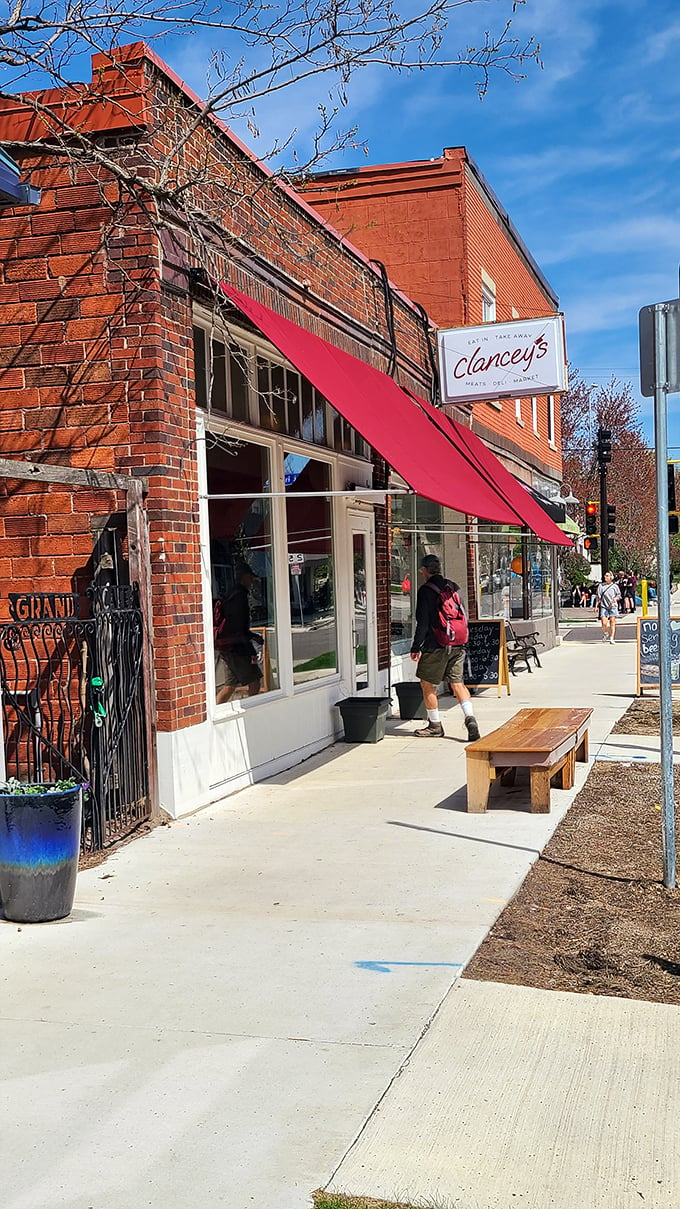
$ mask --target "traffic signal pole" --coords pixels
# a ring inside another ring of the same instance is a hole
[[[600,541],[602,578],[609,571],[609,546],[608,527],[607,480],[607,463],[600,463],[599,471],[600,475]]]

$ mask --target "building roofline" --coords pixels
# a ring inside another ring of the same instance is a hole
[[[313,224],[324,230],[373,274],[382,281],[380,271],[368,257],[330,223],[292,186],[277,178],[275,174],[216,113],[209,111],[207,117],[236,148],[301,210]],[[124,71],[126,65],[148,61],[182,93],[190,103],[204,112],[209,105],[143,40],[115,48],[109,52],[98,52],[92,55],[92,82],[98,82],[100,94],[102,78],[107,68]],[[50,103],[59,104],[58,98],[65,89],[49,89],[15,95],[19,105],[23,95],[36,97],[50,95]],[[419,315],[418,305],[391,280],[389,284],[394,295],[402,300],[408,309]],[[145,112],[140,112],[127,125],[146,122]],[[11,103],[7,97],[0,104],[0,117]],[[110,126],[101,132],[113,133]],[[438,326],[429,319],[432,330]],[[131,80],[127,75],[123,78],[128,84]],[[89,132],[95,133],[90,125]]]
[[[498,218],[506,229],[511,240],[555,308],[559,309],[559,297],[532,255],[504,207],[475,162],[464,147],[463,150],[467,165],[487,200],[494,210]]]
[[[476,185],[499,222],[505,229],[509,239],[555,310],[559,309],[559,297],[532,255],[509,215],[476,163],[464,146],[444,148],[441,156],[412,161],[405,161],[388,164],[362,165],[351,168],[324,170],[310,174],[311,182],[352,177],[358,180],[365,179],[372,174],[422,171],[433,165],[444,166],[448,160],[453,160],[456,151],[469,171]]]

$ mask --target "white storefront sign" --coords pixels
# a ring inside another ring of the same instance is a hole
[[[567,389],[566,359],[563,316],[555,315],[548,318],[524,320],[442,330],[438,335],[442,393],[444,402],[454,403],[503,397],[517,397],[557,393]]]

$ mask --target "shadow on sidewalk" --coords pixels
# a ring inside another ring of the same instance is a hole
[[[388,825],[445,836],[449,838],[466,840],[472,843],[481,844],[540,855],[540,849],[493,840],[481,837],[467,835],[462,833],[456,833],[441,829],[403,822],[396,820],[385,820]]]

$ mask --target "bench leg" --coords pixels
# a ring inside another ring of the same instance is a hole
[[[488,753],[477,753],[467,751],[466,756],[467,782],[467,812],[472,813],[481,813],[486,811],[487,807],[491,777]]]
[[[560,788],[565,789],[569,789],[573,788],[575,781],[575,749],[572,749],[568,754],[564,763],[558,772]]]
[[[588,731],[586,731],[579,746],[576,750],[575,757],[576,761],[588,763],[589,754]]]
[[[551,772],[550,768],[541,768],[531,767],[530,772],[531,813],[550,813],[550,788]]]

